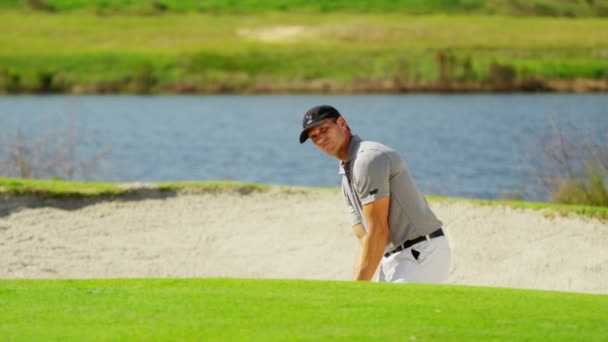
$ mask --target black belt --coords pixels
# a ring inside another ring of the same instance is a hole
[[[408,248],[418,243],[426,240],[428,235],[429,240],[430,239],[442,236],[444,236],[444,234],[442,228],[440,228],[427,235],[421,236],[417,238],[411,240],[407,240],[402,244],[393,250],[384,254],[384,257],[387,257],[393,254]]]

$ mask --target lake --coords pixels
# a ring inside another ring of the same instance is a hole
[[[541,199],[547,195],[538,185],[534,175],[544,167],[541,149],[548,143],[553,127],[562,127],[565,137],[579,142],[581,135],[606,138],[608,130],[608,96],[602,94],[474,95],[355,95],[333,96],[311,95],[223,96],[0,96],[0,159],[6,165],[8,147],[25,140],[45,151],[74,134],[75,159],[92,161],[94,153],[108,152],[93,169],[76,171],[75,178],[82,180],[140,182],[199,180],[227,180],[271,184],[323,187],[338,187],[338,162],[321,153],[309,142],[302,145],[298,142],[302,116],[307,109],[318,104],[331,104],[343,113],[353,131],[365,139],[379,141],[395,149],[402,155],[421,190],[428,194],[483,198],[499,198],[515,192],[523,194],[529,199]],[[5,167],[3,176],[11,176]]]

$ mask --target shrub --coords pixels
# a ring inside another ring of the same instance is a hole
[[[146,94],[150,93],[155,86],[157,82],[157,80],[154,74],[154,69],[151,65],[147,64],[142,64],[135,67],[131,76],[129,84],[129,91],[138,94]]]
[[[505,83],[509,83],[514,81],[517,76],[517,72],[514,66],[510,65],[502,65],[496,62],[492,62],[489,68],[489,80],[493,83],[499,83],[497,84]]]
[[[0,70],[0,93],[15,93],[19,92],[20,88],[21,78],[19,74],[9,70]]]
[[[22,6],[26,7],[26,8],[39,11],[43,11],[50,12],[54,11],[54,7],[44,0],[21,0],[21,2]]]
[[[92,144],[92,140],[78,137],[75,129],[74,118],[70,117],[67,127],[54,131],[48,129],[33,136],[28,136],[18,127],[14,133],[7,132],[0,136],[0,177],[59,179],[64,179],[68,180],[89,178],[100,171],[100,164],[107,154],[106,150],[100,149],[91,156],[83,156],[76,152],[78,148]]]
[[[608,206],[608,132],[602,137],[593,137],[588,134],[583,134],[573,125],[569,123],[568,128],[570,132],[579,133],[582,137],[573,138],[574,133],[567,137],[560,125],[553,128],[547,141],[542,146],[540,155],[541,161],[538,165],[541,169],[540,175],[542,184],[547,188],[550,200],[558,203]]]
[[[559,203],[574,204],[585,204],[608,207],[608,189],[606,181],[608,173],[608,169],[595,166],[590,166],[588,170],[578,178],[566,179],[561,182],[552,196],[552,200]]]

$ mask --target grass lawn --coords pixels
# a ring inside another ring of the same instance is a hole
[[[608,21],[600,18],[577,19],[540,17],[435,16],[414,16],[402,14],[309,13],[305,12],[292,13],[268,12],[241,15],[229,14],[172,13],[155,16],[112,15],[99,16],[89,12],[46,13],[0,10],[0,88],[7,92],[32,91],[65,91],[74,86],[114,82],[113,92],[159,91],[167,87],[178,87],[175,83],[201,88],[225,85],[236,90],[257,85],[290,85],[321,80],[343,85],[399,80],[422,85],[447,80],[455,82],[500,82],[533,77],[545,79],[582,78],[601,80],[608,75],[608,61],[605,57],[608,46]],[[511,66],[513,70],[490,69],[495,63]]]
[[[0,335],[5,340],[253,340],[393,340],[397,341],[420,340],[504,340],[581,341],[604,340],[608,333],[608,296],[570,293],[458,286],[404,285],[344,282],[281,280],[210,279],[121,279],[117,280],[0,280]]]
[[[21,54],[100,53],[106,52],[161,54],[175,55],[185,52],[197,52],[203,50],[216,50],[225,53],[250,50],[254,45],[269,46],[292,46],[296,42],[306,48],[319,47],[350,48],[363,51],[375,48],[415,49],[420,50],[435,48],[504,49],[545,49],[551,57],[561,49],[576,55],[578,49],[607,48],[608,22],[604,19],[584,19],[517,17],[453,16],[412,16],[397,14],[359,14],[337,13],[321,15],[302,13],[286,15],[279,13],[269,13],[250,15],[169,14],[161,16],[98,16],[84,13],[73,13],[53,15],[12,11],[0,11],[0,27],[4,33],[0,38],[2,55]],[[265,39],[256,34],[256,30],[293,25],[302,27],[302,32],[281,36],[286,39]],[[549,49],[556,49],[553,55]]]
[[[49,180],[25,179],[0,178],[0,195],[17,196],[37,196],[41,198],[62,198],[69,197],[76,198],[116,196],[123,196],[128,195],[134,192],[150,189],[157,190],[161,192],[174,192],[185,189],[196,189],[201,191],[236,190],[243,193],[248,193],[257,190],[265,190],[271,188],[269,186],[236,182],[168,182],[137,184],[101,182],[92,182]]]

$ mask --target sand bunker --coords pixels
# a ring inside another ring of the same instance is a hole
[[[103,278],[126,277],[234,277],[350,280],[355,250],[358,244],[350,229],[345,208],[339,193],[330,191],[287,193],[276,190],[249,194],[229,193],[185,194],[172,197],[85,203],[77,201],[52,202],[33,208],[19,208],[23,203],[13,199],[0,200],[0,278]],[[608,223],[577,217],[551,217],[539,211],[483,206],[464,203],[432,202],[431,206],[442,220],[454,251],[454,260],[448,283],[459,284],[601,293],[608,293]]]

